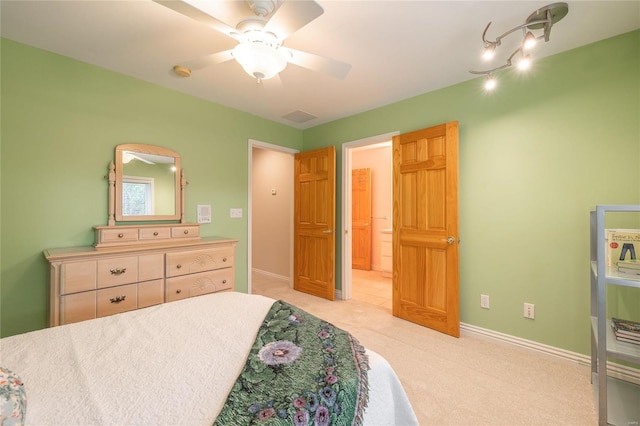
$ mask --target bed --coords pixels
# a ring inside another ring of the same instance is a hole
[[[99,424],[138,425],[163,424],[212,425],[227,407],[233,390],[243,392],[238,387],[255,349],[260,331],[278,301],[261,296],[229,292],[201,296],[102,318],[46,329],[0,339],[0,366],[18,376],[20,386],[26,393],[26,424]],[[365,370],[361,387],[362,416],[354,420],[353,424],[378,425],[415,425],[417,421],[406,395],[396,375],[384,358],[374,352],[363,348]],[[237,424],[257,424],[263,419],[265,424],[300,424],[303,419],[313,425],[313,417],[292,421],[291,411],[281,410],[271,401],[258,400],[260,404],[249,408],[259,421],[246,422],[238,420]],[[286,320],[299,323],[300,315],[289,315]],[[323,341],[325,352],[334,350]],[[220,424],[236,424],[228,420]]]

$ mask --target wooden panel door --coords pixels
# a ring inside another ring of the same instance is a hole
[[[352,268],[371,271],[371,249],[372,245],[371,236],[372,229],[371,222],[371,172],[370,168],[352,169]]]
[[[335,183],[336,159],[335,146],[296,154],[294,164],[294,289],[331,300],[335,299]]]
[[[459,337],[458,207],[458,122],[452,122],[393,137],[393,315],[454,336]]]

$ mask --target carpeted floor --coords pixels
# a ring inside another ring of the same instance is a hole
[[[597,425],[597,420],[588,366],[463,331],[460,338],[454,338],[391,316],[391,307],[385,295],[367,288],[357,288],[363,282],[354,278],[353,287],[354,298],[348,301],[338,300],[332,302],[297,292],[289,288],[288,282],[258,274],[252,274],[252,292],[292,303],[349,331],[364,345],[384,356],[395,370],[403,385],[421,425]]]

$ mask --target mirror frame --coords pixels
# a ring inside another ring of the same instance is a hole
[[[165,221],[178,220],[184,223],[184,187],[186,183],[183,170],[181,168],[180,154],[172,150],[157,146],[145,144],[122,144],[115,147],[115,167],[113,161],[109,167],[109,213],[108,226],[115,225],[116,221],[128,222],[137,221]],[[123,158],[123,151],[129,151],[171,157],[173,157],[175,162],[176,174],[174,181],[175,201],[175,214],[171,215],[156,215],[122,216],[122,209]]]

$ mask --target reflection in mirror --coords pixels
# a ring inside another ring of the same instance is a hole
[[[143,144],[125,144],[116,146],[115,186],[115,220],[122,221],[176,220],[181,219],[181,190],[180,157],[176,152],[160,147]]]
[[[122,216],[166,215],[176,215],[174,190],[175,184],[175,157],[154,155],[128,151],[123,151],[122,156],[123,165],[122,170]]]

